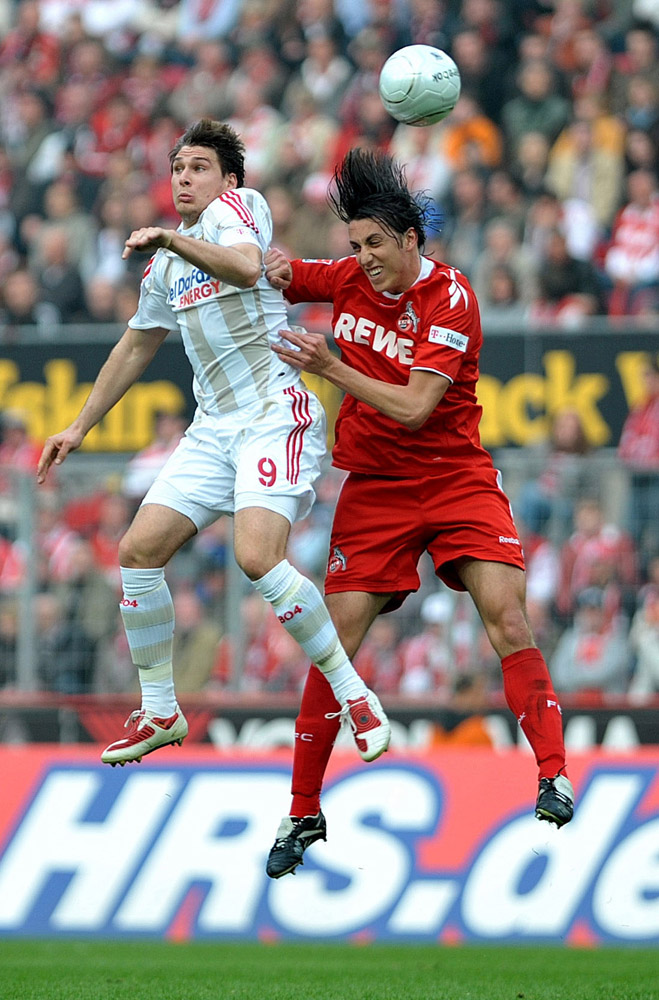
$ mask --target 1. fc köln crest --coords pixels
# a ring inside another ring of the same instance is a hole
[[[403,313],[399,317],[396,323],[397,329],[402,333],[409,332],[411,329],[416,335],[419,321],[414,309],[412,303],[408,302]]]
[[[338,546],[334,546],[330,555],[328,566],[328,572],[333,573],[340,571],[345,570],[347,565],[347,559],[345,555]]]

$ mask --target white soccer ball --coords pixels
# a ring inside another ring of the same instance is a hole
[[[417,44],[400,48],[389,57],[382,68],[379,80],[379,93],[384,106],[390,115],[400,122],[414,126],[426,126],[444,119],[454,108],[460,95],[461,83],[460,73],[453,59],[440,49],[425,44]]]

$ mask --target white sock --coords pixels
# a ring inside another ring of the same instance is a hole
[[[120,567],[123,587],[123,598],[120,608],[132,659],[138,669],[142,698],[142,708],[159,717],[168,718],[176,709],[176,697],[174,688],[172,655],[174,624],[174,608],[170,592],[165,580],[164,568],[139,569]]]
[[[353,667],[339,640],[337,633],[326,606],[318,590],[313,583],[300,574],[287,560],[283,560],[263,577],[253,582],[255,587],[272,606],[280,622],[327,678],[338,701],[343,705],[348,700],[364,696],[367,692],[366,686]]]

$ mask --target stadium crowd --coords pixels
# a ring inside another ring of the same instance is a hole
[[[467,273],[479,298],[485,328],[512,321],[577,326],[584,318],[633,316],[648,323],[659,317],[659,14],[650,0],[368,0],[214,0],[0,0],[0,341],[20,343],[22,327],[36,327],[45,338],[56,324],[126,323],[135,310],[144,260],[120,257],[126,235],[141,225],[173,224],[166,154],[189,121],[205,116],[229,120],[248,145],[246,183],[263,191],[273,211],[275,245],[294,257],[337,257],[349,252],[344,228],[327,208],[326,189],[333,165],[353,144],[388,149],[404,162],[412,188],[429,194],[435,207],[427,251]],[[591,697],[622,693],[642,699],[659,691],[659,538],[651,526],[659,508],[659,370],[648,365],[646,401],[627,420],[617,458],[630,477],[631,515],[614,523],[606,517],[592,455],[575,412],[557,413],[537,476],[529,477],[513,500],[528,563],[529,613],[559,691]],[[123,476],[99,482],[91,494],[71,498],[57,481],[38,500],[37,674],[42,688],[62,693],[127,691],[136,683],[117,609],[119,540],[149,483],[183,431],[181,419],[162,413],[151,446],[128,462]],[[461,596],[438,588],[428,567],[421,590],[400,613],[377,619],[356,661],[366,681],[381,693],[453,699],[477,673],[491,692],[501,682],[482,629]],[[220,690],[230,682],[234,652],[223,628],[229,528],[223,519],[196,537],[174,560],[171,580],[176,606],[175,660],[178,692]],[[432,42],[452,54],[462,73],[462,96],[448,119],[426,129],[398,125],[383,109],[376,90],[379,70],[392,50],[413,42]],[[33,471],[41,444],[30,440],[25,414],[2,412],[0,500],[0,687],[16,684],[17,592],[25,571],[25,555],[15,543],[16,481],[7,470]],[[258,596],[245,592],[242,610],[247,645],[241,689],[298,692],[308,664]],[[319,484],[316,508],[292,533],[292,560],[322,586],[332,512],[342,475],[329,467]]]

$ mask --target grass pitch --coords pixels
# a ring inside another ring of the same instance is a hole
[[[0,941],[0,997],[4,1000],[226,1000],[493,1000],[659,1000],[659,949],[608,949],[578,950],[555,947],[464,947],[330,944],[186,943],[94,941],[32,941],[13,939]]]

